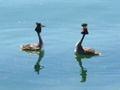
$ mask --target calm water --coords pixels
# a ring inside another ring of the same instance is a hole
[[[119,58],[120,54],[119,49],[120,51],[120,29],[120,17],[119,19],[120,13],[119,11],[120,5],[119,6],[120,1],[118,0],[69,0],[50,0],[46,1],[42,0],[8,0],[5,3],[5,0],[0,0],[0,90],[97,90],[120,90],[120,64]],[[86,36],[83,44],[84,46],[93,48],[102,53],[103,55],[89,58],[76,58],[74,54],[75,43],[81,38],[80,29],[81,31],[81,23],[85,23],[84,22],[89,24],[89,30],[90,34]],[[37,43],[38,39],[36,34],[34,30],[36,21],[41,22],[46,26],[43,30],[42,35],[44,42],[44,51],[41,55],[34,54],[34,55],[21,51],[20,46],[24,44],[31,43]],[[39,74],[35,71],[35,67],[39,66],[39,64],[41,68]]]

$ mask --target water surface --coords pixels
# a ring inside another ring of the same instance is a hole
[[[10,0],[4,1],[5,0],[0,0],[0,12],[1,10],[0,17],[0,56],[0,89],[3,90],[46,90],[90,90],[119,90],[120,80],[120,72],[119,68],[120,68],[119,62],[120,38],[119,23],[120,19],[119,17],[120,13],[119,10],[120,6],[119,5],[120,1],[116,0],[90,0],[92,1],[86,0],[70,0],[72,1],[66,0],[67,1],[61,0],[51,0],[47,1],[41,0],[22,0],[18,1],[14,0]],[[74,50],[76,42],[81,38],[80,29],[81,31],[81,23],[88,23],[89,30],[90,34],[86,36],[83,45],[87,47],[93,48],[98,51],[102,52],[101,56],[99,56],[88,58],[82,58],[76,59],[76,56],[74,54]],[[21,51],[20,46],[24,44],[31,43],[37,43],[38,39],[36,34],[34,30],[36,21],[41,22],[46,26],[42,31],[42,35],[44,42],[44,55],[42,56],[38,54],[34,54],[34,55]],[[39,74],[36,72],[35,67],[36,64],[41,67]]]

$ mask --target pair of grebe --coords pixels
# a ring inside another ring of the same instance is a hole
[[[81,34],[83,34],[82,39],[77,43],[75,51],[76,54],[87,55],[99,55],[100,53],[94,50],[95,49],[87,48],[83,47],[82,44],[83,40],[86,34],[87,35],[88,34],[87,25],[88,24],[82,24],[83,29],[82,30]],[[35,30],[37,33],[39,39],[39,43],[37,44],[30,44],[24,45],[22,46],[22,50],[28,50],[33,51],[42,50],[43,46],[43,41],[41,37],[41,33],[42,27],[46,27],[40,23],[36,23],[36,27]]]

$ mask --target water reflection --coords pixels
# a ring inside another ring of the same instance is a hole
[[[35,71],[39,74],[40,70],[44,68],[45,67],[41,65],[40,62],[41,62],[43,57],[44,57],[44,51],[41,51],[39,54],[38,60],[37,61],[35,65],[34,66]]]
[[[35,73],[36,71],[38,75],[40,71],[40,70],[44,68],[45,67],[40,64],[42,60],[42,59],[44,56],[45,52],[43,50],[41,51],[35,51],[25,50],[23,50],[29,54],[37,54],[38,56],[37,62],[35,63],[34,67]]]
[[[76,54],[76,59],[79,64],[80,68],[80,74],[81,78],[80,82],[86,82],[87,78],[87,73],[88,75],[87,70],[84,66],[82,62],[82,59],[86,59],[87,58],[88,59],[94,56],[92,55],[84,55]]]

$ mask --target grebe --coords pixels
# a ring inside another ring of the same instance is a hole
[[[39,43],[37,44],[30,44],[24,45],[22,46],[22,50],[28,50],[35,51],[33,50],[37,51],[35,50],[41,50],[43,47],[43,41],[40,34],[42,29],[42,27],[46,27],[40,23],[36,23],[36,27],[35,30],[37,33],[39,39]]]
[[[83,29],[81,33],[82,35],[83,33],[83,35],[80,41],[77,43],[75,53],[77,54],[90,55],[100,55],[100,53],[94,50],[94,49],[82,47],[82,43],[84,38],[87,33],[88,35],[87,24],[82,24]]]

